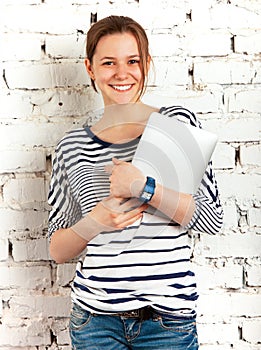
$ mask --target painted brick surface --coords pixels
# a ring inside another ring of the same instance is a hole
[[[98,19],[111,14],[129,14],[144,26],[148,34],[155,68],[149,75],[149,87],[143,101],[157,106],[178,104],[196,112],[204,128],[218,134],[218,144],[212,157],[225,214],[222,232],[216,236],[194,233],[193,262],[198,278],[200,296],[198,302],[198,330],[201,350],[259,350],[261,341],[261,277],[260,263],[261,241],[260,145],[261,77],[261,8],[259,0],[198,0],[138,0],[95,1],[91,0],[1,0],[0,5],[0,249],[0,350],[69,350],[68,316],[70,309],[70,286],[75,270],[75,260],[58,266],[49,258],[47,233],[48,206],[46,202],[50,178],[52,153],[57,142],[67,131],[86,122],[94,122],[89,112],[102,108],[101,97],[92,90],[84,65],[85,34],[89,28],[91,13],[97,13]]]

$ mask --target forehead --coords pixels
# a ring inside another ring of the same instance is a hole
[[[109,34],[102,37],[99,41],[96,47],[95,54],[98,56],[102,56],[106,54],[106,56],[114,57],[116,55],[127,53],[130,55],[135,55],[133,54],[139,55],[139,53],[137,41],[134,35],[128,32],[126,33],[121,33]]]

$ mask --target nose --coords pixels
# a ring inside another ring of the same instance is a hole
[[[120,80],[124,80],[127,77],[128,73],[128,69],[126,65],[126,64],[121,63],[123,64],[119,64],[116,66],[115,77]]]

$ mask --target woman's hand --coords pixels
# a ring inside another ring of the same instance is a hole
[[[105,167],[107,171],[111,172],[110,181],[110,191],[113,197],[117,197],[124,198],[139,197],[139,196],[143,189],[146,181],[146,177],[142,173],[140,170],[130,163],[125,162],[116,158],[112,158],[113,164],[112,168],[111,166]]]
[[[143,211],[147,208],[146,204],[141,205],[141,203],[135,198],[122,202],[122,199],[110,196],[104,199],[95,206],[89,213],[70,228],[57,230],[52,236],[50,247],[50,253],[53,259],[58,263],[63,263],[77,256],[85,249],[88,242],[100,233],[104,231],[113,231],[122,229],[134,223],[138,220],[141,219]]]
[[[140,203],[137,199],[133,198],[126,201],[121,198],[117,198],[110,196],[98,203],[94,209],[88,214],[89,216],[97,226],[98,232],[105,231],[111,231],[117,229],[121,229],[132,224],[138,220],[142,218],[143,211],[147,209],[148,205]]]

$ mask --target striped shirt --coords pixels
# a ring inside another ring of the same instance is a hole
[[[211,234],[219,233],[222,225],[223,213],[219,200],[218,189],[210,161],[195,197],[196,209],[190,222],[185,228],[165,217],[145,213],[139,221],[121,230],[110,232],[102,232],[89,242],[86,250],[77,264],[75,277],[72,286],[72,301],[93,313],[110,314],[140,308],[150,304],[155,310],[171,313],[178,316],[189,317],[196,315],[196,301],[198,297],[194,273],[192,269],[191,260],[190,229]],[[110,144],[100,139],[92,133],[89,127],[75,129],[68,132],[58,144],[53,159],[53,166],[49,197],[49,203],[52,208],[49,218],[49,238],[57,229],[70,227],[91,211],[98,202],[109,195],[109,176],[103,168],[112,161],[113,156],[125,161],[131,161],[140,138],[121,144]],[[161,113],[198,127],[202,127],[193,113],[182,107],[161,107]]]

